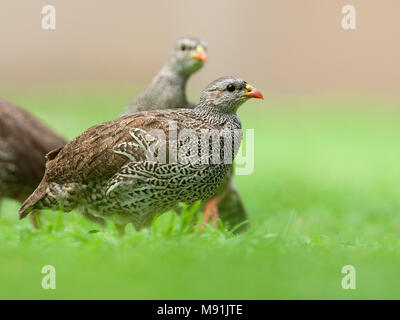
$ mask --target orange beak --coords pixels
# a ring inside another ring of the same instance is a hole
[[[206,53],[203,47],[204,46],[198,45],[195,50],[195,52],[192,57],[200,61],[206,62],[208,58]]]
[[[242,96],[244,96],[250,98],[264,99],[263,96],[260,91],[259,91],[251,86],[252,85],[247,84],[246,87],[246,88],[248,91],[248,92],[241,95]]]

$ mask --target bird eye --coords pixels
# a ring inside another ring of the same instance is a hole
[[[236,88],[235,87],[233,84],[229,84],[227,87],[227,91],[231,92],[235,91]]]
[[[182,51],[186,50],[186,47],[184,43],[183,45],[182,43],[181,48]]]

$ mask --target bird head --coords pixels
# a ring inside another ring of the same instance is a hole
[[[235,114],[240,105],[251,98],[263,99],[263,94],[255,88],[242,79],[234,77],[222,77],[209,84],[203,91],[200,98],[199,108],[206,106],[206,107],[211,108],[219,113],[230,114]]]
[[[176,71],[185,75],[185,76],[189,76],[199,70],[207,59],[207,44],[199,40],[191,38],[183,38],[178,41],[175,45],[172,56],[173,67]]]

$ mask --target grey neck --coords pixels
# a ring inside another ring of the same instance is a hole
[[[236,128],[241,128],[241,123],[239,118],[236,113],[226,113],[219,111],[218,107],[208,103],[208,104],[201,100],[198,105],[194,108],[194,112],[205,120],[210,123],[217,124],[229,124]]]
[[[160,108],[184,108],[188,103],[185,91],[186,91],[186,84],[189,77],[184,75],[177,69],[173,59],[175,57],[171,57],[152,81],[149,87],[146,91],[146,95],[148,99],[151,99],[153,104],[158,104]]]
[[[172,68],[172,66],[168,63],[163,66],[163,67],[157,75],[155,76],[150,85],[150,88],[154,89],[155,88],[162,87],[162,89],[165,89],[165,87],[170,86],[176,87],[183,91],[185,91],[187,79],[188,79]]]

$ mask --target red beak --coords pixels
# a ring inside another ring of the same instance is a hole
[[[243,94],[242,96],[245,96],[251,98],[264,99],[262,93],[256,89],[251,86],[252,85],[247,84],[246,87],[246,88],[249,92]]]
[[[206,62],[208,58],[206,53],[204,49],[200,44],[198,47],[197,45],[196,51],[193,57],[194,58],[200,61]]]
[[[252,90],[254,91],[249,92],[247,95],[252,98],[264,99],[262,94],[261,92],[257,90]]]

